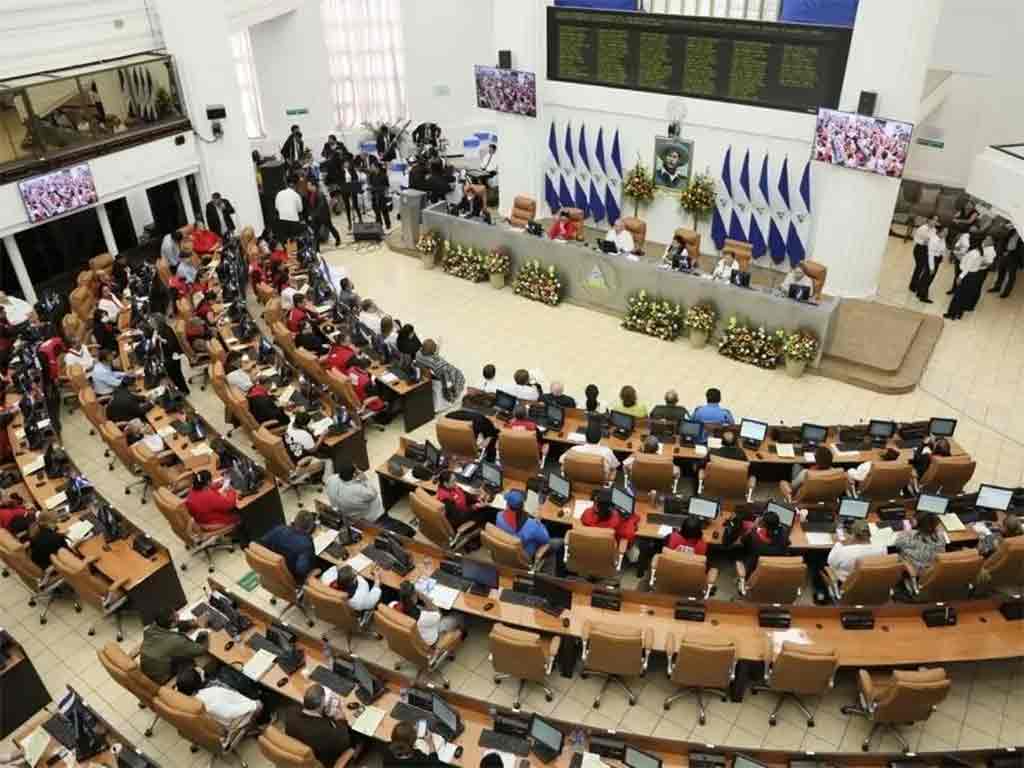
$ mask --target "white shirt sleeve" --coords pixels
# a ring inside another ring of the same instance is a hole
[[[871,462],[863,462],[855,468],[849,469],[847,472],[849,479],[859,483],[865,480],[871,468]]]
[[[431,646],[435,645],[439,638],[440,632],[440,627],[442,616],[440,611],[435,611],[421,610],[419,618],[417,622],[417,628],[421,637],[427,644]]]
[[[231,689],[218,685],[214,685],[204,688],[196,693],[196,698],[202,702],[211,716],[228,729],[233,729],[249,718],[260,709],[261,705],[259,701],[250,699]]]
[[[370,582],[361,576],[357,576],[357,586],[355,594],[350,597],[348,601],[349,605],[353,610],[360,611],[367,611],[375,608],[379,601],[381,596],[381,589],[378,584],[371,587]]]

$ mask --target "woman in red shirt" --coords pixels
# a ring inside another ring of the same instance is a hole
[[[611,504],[611,491],[606,489],[600,489],[595,497],[594,504],[585,511],[581,519],[582,525],[590,527],[609,528],[615,532],[617,542],[624,540],[630,543],[636,538],[638,525],[638,518],[634,515],[624,519]]]
[[[698,555],[707,555],[707,544],[703,537],[703,529],[699,519],[693,516],[687,516],[684,520],[680,530],[671,532],[665,548]]]
[[[192,489],[185,500],[185,505],[195,522],[204,530],[214,530],[230,525],[238,525],[242,520],[235,510],[237,501],[237,494],[233,489],[223,492],[211,485],[212,475],[203,469],[194,476]]]
[[[438,500],[444,503],[447,517],[452,526],[456,528],[471,520],[484,522],[486,513],[491,497],[485,494],[477,501],[471,501],[469,495],[456,484],[454,474],[449,470],[442,470],[438,476],[438,490],[436,495]]]

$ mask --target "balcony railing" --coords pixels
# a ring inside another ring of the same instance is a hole
[[[80,160],[108,153],[189,128],[190,124],[180,96],[180,89],[172,59],[168,54],[146,53],[90,64],[7,79],[0,82],[0,184]]]

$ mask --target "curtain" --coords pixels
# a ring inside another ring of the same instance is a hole
[[[401,26],[400,0],[322,0],[321,11],[329,61],[329,72],[335,121],[338,128],[353,128],[367,121],[393,121],[407,117],[407,108],[404,81],[404,50]]]

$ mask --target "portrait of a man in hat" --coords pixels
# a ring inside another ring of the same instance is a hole
[[[676,190],[681,190],[688,185],[691,173],[693,150],[693,142],[669,137],[656,137],[655,141],[654,178],[655,187]]]

